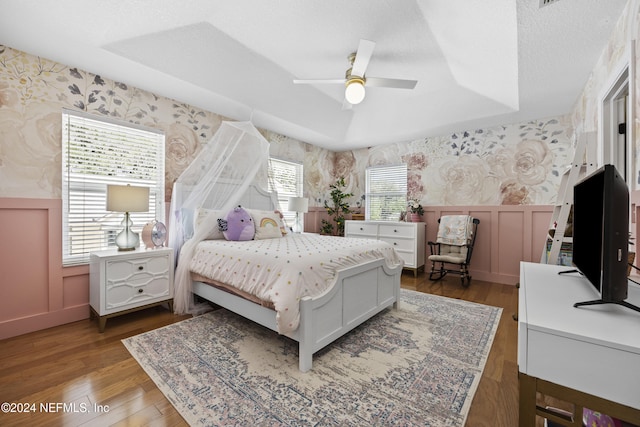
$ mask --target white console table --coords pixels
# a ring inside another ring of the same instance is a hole
[[[558,275],[559,271],[565,271],[570,267],[522,262],[521,266],[518,313],[518,361],[520,390],[519,427],[534,427],[536,414],[566,426],[582,426],[582,408],[584,407],[640,425],[640,313],[618,305],[611,304],[574,308],[573,303],[597,299],[599,295],[593,286],[583,277],[578,274]],[[536,392],[574,404],[574,414],[568,417],[560,416],[536,405]],[[630,283],[628,302],[640,306],[640,287]]]

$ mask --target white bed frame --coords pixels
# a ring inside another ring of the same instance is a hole
[[[321,295],[313,298],[305,297],[300,301],[300,323],[298,329],[285,335],[299,343],[299,370],[305,372],[311,369],[313,354],[385,309],[392,306],[397,309],[400,297],[400,278],[402,271],[402,265],[392,269],[388,267],[382,258],[344,269],[339,271],[336,285]],[[202,282],[193,282],[193,293],[272,330],[277,331],[276,312],[270,309]],[[266,192],[255,186],[251,186],[238,204],[248,208],[270,210],[274,210],[274,199],[272,194]]]

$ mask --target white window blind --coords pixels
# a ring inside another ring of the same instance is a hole
[[[407,167],[405,163],[400,165],[392,165],[371,167],[366,169],[366,179],[365,218],[368,220],[397,220],[400,213],[407,210]]]
[[[278,200],[281,211],[285,219],[287,225],[291,226],[295,223],[296,212],[288,212],[288,203],[289,197],[303,197],[303,168],[302,164],[282,160],[274,158],[269,158],[269,191],[276,191],[278,195]]]
[[[115,245],[115,237],[122,229],[123,212],[106,212],[106,190],[108,184],[149,187],[149,211],[131,213],[133,231],[139,233],[144,225],[154,219],[164,221],[164,164],[165,154],[164,135],[161,131],[68,110],[62,110],[62,143],[63,147],[62,178],[63,218],[63,266],[88,263],[90,251],[102,250]]]

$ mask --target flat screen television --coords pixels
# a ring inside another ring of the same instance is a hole
[[[573,239],[573,262],[577,268],[599,292],[600,299],[576,303],[575,307],[598,304],[618,304],[640,311],[640,308],[627,303],[628,287],[629,204],[629,192],[626,182],[613,165],[605,165],[583,179],[574,186]]]

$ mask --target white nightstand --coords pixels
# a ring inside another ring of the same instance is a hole
[[[166,303],[172,311],[174,270],[173,249],[169,248],[160,248],[152,250],[138,249],[134,251],[119,252],[115,249],[90,253],[90,295],[91,317],[96,316],[99,320],[99,331],[103,333],[108,318]]]

